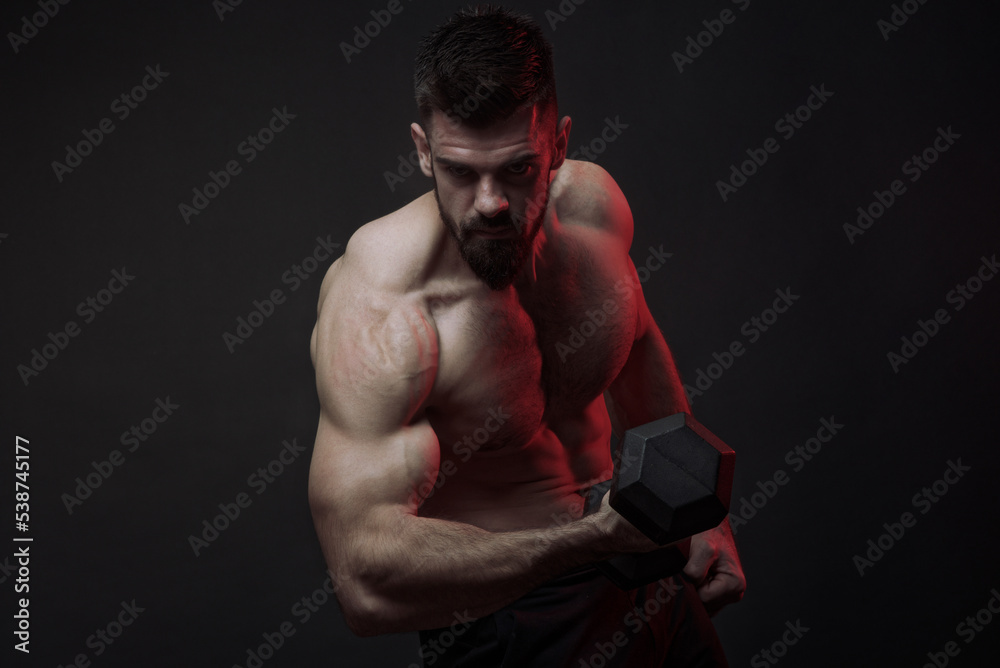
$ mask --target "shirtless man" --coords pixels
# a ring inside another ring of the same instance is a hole
[[[310,504],[326,561],[339,582],[338,598],[347,624],[358,636],[420,630],[425,665],[586,666],[603,646],[606,666],[726,665],[707,613],[741,598],[745,582],[728,523],[694,537],[684,576],[627,592],[618,591],[591,566],[601,559],[657,547],[607,505],[583,517],[581,497],[589,486],[612,475],[611,442],[615,433],[689,408],[668,348],[646,304],[629,253],[634,225],[627,202],[613,179],[597,165],[565,159],[571,121],[557,116],[550,47],[535,23],[502,10],[478,9],[458,14],[423,42],[414,78],[421,121],[410,126],[424,175],[434,178],[434,191],[357,230],[323,282],[311,346],[321,410],[309,481]],[[581,346],[570,330],[588,321],[598,323]],[[432,629],[450,627],[447,642],[434,643]]]

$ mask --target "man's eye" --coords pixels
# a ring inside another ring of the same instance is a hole
[[[518,163],[508,167],[508,171],[514,174],[521,175],[526,174],[529,170],[531,166],[526,163]]]
[[[470,172],[467,168],[455,166],[448,166],[449,171],[453,176],[460,177],[465,176]]]

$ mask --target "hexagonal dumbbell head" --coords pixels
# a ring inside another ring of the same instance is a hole
[[[717,526],[725,517],[729,509],[735,461],[734,451],[687,413],[680,413],[628,430],[619,445],[610,500],[611,506],[657,544],[663,545]]]

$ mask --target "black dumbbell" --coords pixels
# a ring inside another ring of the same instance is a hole
[[[611,488],[610,505],[651,540],[666,547],[651,552],[621,555],[599,563],[598,568],[621,589],[631,589],[669,576],[681,570],[687,561],[690,536],[718,526],[728,513],[733,479],[735,456],[733,450],[687,413],[680,413],[627,430],[616,451],[613,478],[593,486],[588,492],[584,513],[596,511],[606,491]]]

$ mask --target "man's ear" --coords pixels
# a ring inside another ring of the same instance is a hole
[[[426,177],[433,177],[433,173],[431,163],[431,154],[429,144],[424,130],[420,124],[415,122],[410,125],[411,131],[411,135],[418,153],[421,170]]]
[[[563,163],[566,157],[569,136],[571,128],[571,118],[565,115],[559,122],[556,129],[554,139],[554,156],[550,172],[558,169]]]

